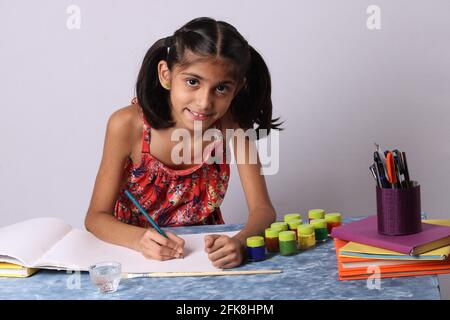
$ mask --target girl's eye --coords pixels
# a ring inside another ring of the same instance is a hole
[[[193,86],[195,86],[198,82],[198,80],[194,79],[189,79],[186,81],[188,85]]]
[[[227,93],[228,89],[229,88],[225,85],[218,85],[216,88],[216,92],[220,94],[224,94]],[[191,79],[187,79],[186,82],[190,87],[197,87],[197,86],[199,83],[200,82],[196,79],[192,78]]]
[[[228,87],[223,85],[218,85],[220,86],[217,86],[216,90],[218,91],[216,92],[223,94],[227,92],[228,88]]]

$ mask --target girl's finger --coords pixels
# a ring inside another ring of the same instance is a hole
[[[222,268],[226,265],[228,265],[234,263],[236,259],[236,255],[234,254],[229,254],[217,260],[212,263],[213,265],[214,266],[218,268]]]
[[[177,251],[166,246],[162,246],[157,243],[158,242],[150,241],[145,248],[147,254],[152,256],[159,260],[160,259],[164,260],[181,257],[180,256],[180,255]]]
[[[229,239],[229,237],[225,236],[219,236],[219,237],[215,239],[213,245],[209,247],[208,253],[212,253],[223,247],[228,241]]]
[[[222,258],[227,256],[227,255],[231,253],[223,247],[217,250],[212,253],[208,254],[208,258],[209,258],[211,262],[215,262]]]
[[[181,239],[183,238],[177,236],[177,235],[170,232],[166,232],[166,233],[169,238],[170,239],[176,242],[178,247],[178,251],[181,253],[183,253],[183,251],[185,243],[184,239]]]
[[[214,241],[220,236],[213,234],[209,234],[211,235],[207,235],[204,237],[205,247],[205,251],[209,252],[208,251],[208,250],[214,243]]]
[[[173,257],[159,256],[157,256],[152,253],[149,253],[145,252],[141,254],[147,259],[157,260],[160,261],[164,261],[168,260],[173,259]]]
[[[240,263],[237,261],[232,261],[234,262],[230,262],[222,266],[223,269],[226,269],[235,267]]]
[[[177,243],[173,240],[169,238],[167,238],[160,234],[154,229],[152,229],[149,234],[151,239],[157,243],[162,246],[168,247],[175,250],[177,249]]]

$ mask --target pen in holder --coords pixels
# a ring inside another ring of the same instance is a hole
[[[421,211],[420,186],[417,182],[412,181],[411,186],[403,189],[396,189],[376,187],[377,209],[378,231],[381,234],[393,236],[398,235],[405,235],[417,233],[421,231]]]

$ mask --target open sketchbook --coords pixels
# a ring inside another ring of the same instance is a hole
[[[90,265],[104,261],[116,261],[122,263],[122,272],[129,273],[176,272],[203,272],[220,271],[211,264],[204,250],[204,234],[180,235],[185,241],[185,259],[176,259],[165,261],[147,260],[141,253],[124,247],[107,243],[97,238],[89,232],[73,228],[62,220],[55,218],[36,218],[0,228],[0,262],[12,263],[31,268],[87,271]],[[220,232],[231,237],[238,232]]]

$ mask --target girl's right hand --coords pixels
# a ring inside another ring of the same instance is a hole
[[[147,229],[143,234],[139,240],[137,245],[138,251],[142,253],[147,259],[153,259],[162,261],[171,259],[176,258],[182,258],[184,254],[184,247],[185,241],[181,238],[174,234],[166,231],[168,238],[166,238],[160,234],[154,229]]]

